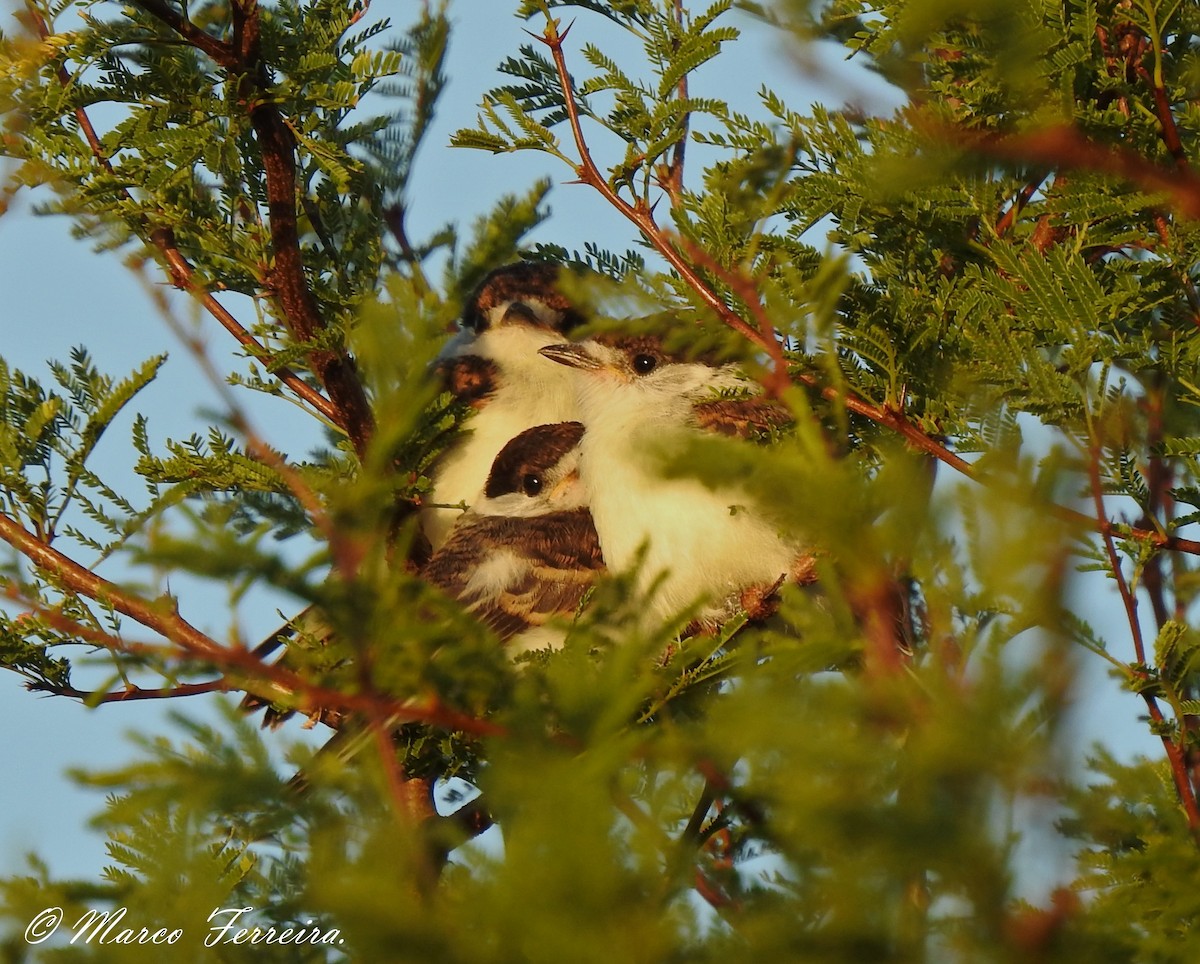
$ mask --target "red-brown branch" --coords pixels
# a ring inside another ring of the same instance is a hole
[[[366,689],[356,693],[347,693],[314,684],[282,665],[264,663],[257,652],[241,646],[224,646],[194,627],[177,612],[173,603],[154,603],[143,599],[91,571],[46,544],[6,514],[0,512],[0,537],[68,590],[105,605],[159,634],[177,649],[166,654],[183,655],[224,671],[235,670],[251,680],[264,680],[277,691],[302,696],[306,705],[335,708],[367,715],[372,718],[386,717],[423,722],[448,730],[458,730],[478,735],[496,735],[504,732],[501,727],[443,706],[435,697],[422,701],[400,700]],[[164,654],[163,646],[130,642],[91,627],[87,627],[39,603],[20,596],[10,584],[3,587],[6,596],[36,612],[54,628],[117,653],[133,655]]]
[[[198,49],[223,68],[230,69],[236,68],[237,62],[230,45],[207,33],[189,21],[186,16],[160,0],[133,0],[136,5],[180,35],[187,42]]]
[[[150,239],[160,252],[173,285],[197,298],[210,315],[244,347],[250,356],[264,363],[266,369],[332,424],[339,424],[339,412],[332,402],[302,379],[299,375],[286,366],[271,367],[268,349],[251,334],[211,293],[196,282],[192,266],[182,254],[175,242],[173,231],[167,227],[151,230]]]
[[[1048,175],[1044,172],[1033,177],[1022,188],[1010,206],[996,223],[995,232],[998,237],[1003,237],[1012,226],[1021,212],[1027,205]]]
[[[242,344],[253,357],[265,361],[269,353],[210,293],[195,282],[193,269],[175,243],[173,232],[167,228],[151,228],[147,236],[162,257],[167,272],[176,287],[196,297],[205,309]],[[287,367],[279,367],[272,372],[300,398],[329,420],[336,423],[338,414],[331,403]],[[83,108],[76,108],[73,113],[95,159],[108,174],[115,174],[89,116]],[[31,6],[26,8],[40,38],[44,40],[50,36],[48,24],[38,11]],[[179,18],[173,11],[154,0],[140,0],[149,13],[161,8],[168,15]],[[64,88],[73,82],[68,72],[63,65],[56,73]],[[125,200],[132,202],[132,197],[126,189],[120,187],[119,192]]]
[[[1155,82],[1152,74],[1140,65],[1137,72],[1140,79],[1144,80],[1151,89],[1155,105],[1156,114],[1159,120],[1164,144],[1180,170],[1188,170],[1188,159],[1181,140],[1169,99],[1163,86]]]
[[[685,157],[687,144],[690,113],[685,113],[683,117],[683,127],[680,137],[674,146],[662,185],[673,203],[678,203],[683,190]],[[677,96],[680,101],[685,101],[689,95],[688,75],[686,71],[679,80],[677,88]],[[682,30],[684,15],[683,0],[674,0],[674,15],[677,26]]]
[[[274,260],[267,283],[277,300],[286,326],[297,341],[313,344],[327,327],[307,280],[300,243],[297,208],[297,182],[296,141],[272,95],[271,85],[261,51],[260,10],[257,0],[242,0],[231,4],[233,28],[231,51],[235,61],[229,72],[236,74],[238,101],[247,112],[259,146],[266,185],[268,217]],[[307,353],[308,361],[338,413],[338,424],[346,433],[360,458],[364,457],[375,425],[364,388],[351,357],[344,351],[313,347]]]
[[[30,682],[26,684],[27,690],[76,699],[94,705],[145,700],[182,698],[214,692],[226,692],[236,688],[223,677],[213,681],[180,684],[170,687],[147,689],[132,685],[124,689],[104,692],[80,690],[72,686],[61,686],[43,682]]]
[[[580,181],[592,187],[633,224],[723,322],[776,359],[782,350],[769,322],[758,329],[732,310],[701,276],[668,235],[656,223],[644,201],[632,205],[617,194],[597,167],[586,141],[562,46],[567,32],[559,33],[553,20],[548,21],[544,36],[533,35],[549,48],[563,94],[571,132],[580,159],[575,171]],[[1034,161],[1049,170],[1065,161],[1067,166],[1090,167],[1112,173],[1111,165],[1118,165],[1132,177],[1186,200],[1200,217],[1200,180],[1188,173],[1188,186],[1177,188],[1178,174],[1165,172],[1128,152],[1116,152],[1094,144],[1070,128],[1054,128],[1038,134],[1007,138],[973,135],[948,127],[940,132],[947,138],[982,152],[1009,159]],[[897,434],[916,451],[932,456],[970,479],[982,481],[972,465],[908,420],[903,410],[887,404],[877,405],[834,387],[822,385],[814,376],[802,374],[794,377],[831,400]],[[1163,548],[1200,555],[1200,542],[1131,526],[1129,536]],[[1113,524],[1066,507],[1054,506],[1050,511],[1063,520],[1112,536]],[[756,297],[745,299],[751,309],[762,302]]]
[[[175,609],[173,602],[153,603],[134,597],[115,584],[97,575],[42,541],[5,513],[0,513],[0,538],[72,590],[111,607],[164,637],[195,657],[208,658],[219,655],[223,647],[182,618]]]
[[[1094,443],[1089,452],[1089,479],[1092,497],[1110,569],[1116,581],[1125,610],[1134,647],[1135,659],[1138,664],[1147,665],[1146,649],[1137,613],[1137,602],[1122,571],[1120,559],[1108,527],[1099,468],[1101,453]],[[1165,718],[1152,693],[1142,692],[1151,719],[1157,724],[1163,746],[1168,758],[1177,794],[1187,816],[1189,826],[1193,834],[1200,835],[1200,806],[1189,778],[1183,742],[1186,736],[1182,720],[1177,721],[1180,728],[1180,742],[1171,739],[1166,731]]]
[[[787,361],[782,344],[764,306],[753,278],[744,271],[724,268],[706,251],[682,237],[679,241],[686,250],[690,258],[711,274],[717,277],[748,307],[758,326],[758,338],[754,341],[766,349],[771,359],[772,366],[763,383],[769,394],[778,398],[791,384]]]
[[[769,352],[773,351],[771,342],[776,339],[766,339],[727,305],[724,301],[705,281],[656,223],[648,206],[640,198],[635,205],[626,201],[613,189],[595,163],[586,142],[562,47],[567,32],[560,33],[551,19],[543,36],[534,36],[549,48],[563,92],[565,105],[572,134],[580,159],[576,172],[580,181],[596,189],[610,204],[635,225],[687,284],[695,290],[703,302],[721,318],[723,322]]]
[[[306,278],[301,251],[296,204],[296,141],[270,95],[270,84],[261,57],[259,8],[257,2],[234,2],[231,6],[233,21],[232,44],[210,36],[161,0],[136,0],[140,8],[167,26],[236,78],[240,103],[246,109],[260,147],[266,183],[270,233],[275,260],[267,283],[280,307],[286,325],[296,341],[314,343],[326,326]],[[309,363],[330,399],[317,409],[346,432],[360,457],[364,456],[373,428],[373,417],[353,362],[345,352],[316,347],[308,352]],[[174,281],[186,290],[191,289],[191,269],[175,248],[173,254],[154,239],[168,259]],[[212,313],[244,345],[258,344],[226,313]],[[313,404],[311,388],[299,394]],[[210,294],[204,306],[213,312]]]
[[[1182,215],[1200,220],[1200,178],[1189,169],[1165,170],[1133,151],[1109,146],[1092,141],[1074,127],[1063,125],[1019,135],[1002,136],[974,133],[958,128],[940,128],[937,132],[951,142],[987,157],[1013,162],[1034,164],[1040,168],[1089,170],[1122,178],[1147,191],[1166,195]]]

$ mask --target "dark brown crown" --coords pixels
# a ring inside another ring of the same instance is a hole
[[[577,446],[585,430],[580,422],[562,422],[536,426],[521,433],[508,442],[495,459],[485,487],[485,496],[492,498],[511,493],[525,491],[525,481],[528,476],[540,476],[553,468],[570,451]]]
[[[530,300],[535,299],[559,314],[559,322],[550,326],[559,331],[565,332],[583,323],[584,317],[556,287],[562,269],[559,265],[547,262],[520,261],[494,269],[480,283],[472,293],[462,316],[462,326],[480,332],[489,327],[491,310],[505,303],[523,306],[522,320],[528,323],[544,325],[534,312],[524,306]]]

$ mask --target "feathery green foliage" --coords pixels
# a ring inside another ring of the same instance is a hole
[[[632,315],[696,349],[728,343],[794,416],[754,444],[708,437],[655,453],[663,473],[733,486],[814,551],[814,585],[786,585],[765,614],[747,597],[715,633],[696,632],[692,609],[655,628],[631,572],[603,578],[573,618],[562,650],[509,660],[490,630],[422,580],[415,511],[464,412],[427,374],[443,333],[476,283],[551,217],[548,180],[493,200],[474,225],[410,239],[405,220],[444,76],[450,18],[426,5],[405,30],[370,21],[359,3],[61,2],[29,5],[23,30],[0,38],[0,93],[13,186],[49,185],[81,234],[155,265],[237,338],[249,366],[228,382],[294,400],[324,432],[325,448],[302,457],[256,435],[238,406],[184,440],[155,441],[152,417],[134,419],[130,460],[149,497],[96,474],[93,452],[163,362],[154,358],[122,381],[98,373],[84,350],[51,369],[54,390],[0,362],[0,536],[11,548],[0,574],[16,614],[0,618],[0,662],[44,692],[105,703],[139,687],[171,696],[240,689],[340,726],[320,753],[293,747],[281,765],[249,723],[231,712],[211,727],[180,719],[181,742],[143,738],[141,763],[80,778],[113,793],[102,818],[113,862],[99,882],[54,881],[42,866],[3,883],[8,958],[126,960],[146,950],[114,940],[28,946],[23,930],[45,906],[62,906],[67,927],[91,910],[128,909],[120,926],[184,929],[165,959],[244,959],[237,945],[210,938],[214,910],[251,907],[240,926],[314,928],[334,944],[254,944],[262,960],[1182,961],[1196,958],[1200,641],[1195,624],[1200,486],[1200,214],[1197,7],[1174,0],[903,0],[685,6],[670,0],[523,0],[534,42],[496,54],[502,78],[452,144],[497,153],[542,152],[630,223],[629,249],[617,254],[580,230],[531,249],[541,259],[588,264],[598,277],[564,284],[604,322]],[[719,79],[736,54],[747,9],[796,49],[835,40],[905,101],[891,113],[797,102],[764,82],[753,108],[731,106]],[[172,576],[224,585],[233,605],[264,584],[290,593],[290,668],[267,663],[241,639],[199,634]],[[1068,708],[1103,667],[1145,711],[1161,756],[1130,761],[1080,745]],[[463,776],[479,791],[452,816],[429,811],[428,782]],[[1103,572],[1110,607],[1094,604]]]

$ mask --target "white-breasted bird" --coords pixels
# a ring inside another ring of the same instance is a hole
[[[578,469],[583,425],[574,421],[535,426],[519,434],[504,447],[494,461],[481,499],[462,517],[422,571],[423,577],[449,594],[507,641],[511,654],[561,643],[562,633],[544,625],[553,619],[573,615],[604,565]]]
[[[746,591],[770,587],[785,577],[807,578],[812,559],[798,540],[783,533],[735,484],[711,487],[692,477],[664,477],[654,456],[686,440],[688,433],[711,432],[745,437],[757,430],[768,430],[791,419],[786,407],[757,393],[736,364],[715,365],[666,352],[656,336],[602,337],[577,343],[547,346],[541,354],[577,371],[578,415],[586,430],[580,443],[580,472],[605,561],[612,572],[625,572],[641,559],[637,582],[641,591],[653,591],[649,615],[661,621],[700,601],[699,619],[714,622],[729,611],[729,600]]]
[[[530,426],[575,419],[574,393],[569,373],[539,354],[541,347],[566,341],[565,334],[585,319],[556,286],[561,268],[554,264],[526,261],[503,266],[490,272],[472,294],[460,322],[460,330],[441,352],[437,365],[450,391],[474,408],[461,436],[439,458],[433,469],[432,506],[423,512],[422,527],[434,551],[442,544],[461,513],[460,504],[471,507],[480,496],[494,461],[503,446]]]
[[[570,373],[538,354],[541,347],[566,340],[564,334],[585,320],[556,285],[562,268],[547,262],[520,261],[491,270],[476,287],[466,303],[457,333],[440,352],[436,366],[449,391],[474,409],[462,434],[439,457],[433,468],[433,485],[429,500],[435,505],[421,511],[421,527],[433,551],[442,545],[455,522],[464,514],[458,505],[472,506],[479,500],[496,456],[505,444],[531,426],[574,419],[575,403]],[[290,623],[257,648],[265,656],[298,631]],[[268,709],[263,725],[275,726],[291,713]],[[248,694],[242,704],[249,712],[268,703],[264,699]],[[314,621],[309,609],[297,616],[294,624],[304,628]]]

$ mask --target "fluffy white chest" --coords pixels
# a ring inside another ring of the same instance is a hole
[[[711,612],[732,592],[754,585],[769,584],[788,571],[797,552],[736,488],[710,489],[692,478],[661,478],[643,451],[652,435],[643,429],[625,437],[589,430],[582,443],[581,473],[588,483],[591,510],[606,563],[613,572],[626,571],[638,561],[639,550],[645,552],[637,583],[643,592],[658,582],[651,605],[654,615],[662,619],[703,598]]]
[[[574,387],[568,371],[537,354],[537,348],[562,340],[560,336],[546,331],[504,332],[505,339],[498,347],[484,342],[480,353],[496,362],[498,383],[494,395],[468,420],[464,437],[442,457],[435,476],[432,497],[434,503],[453,505],[464,503],[470,508],[480,497],[493,463],[500,450],[518,434],[536,425],[574,420],[577,412]],[[424,518],[425,532],[435,550],[443,543],[450,529],[461,515],[461,509],[429,509]]]

